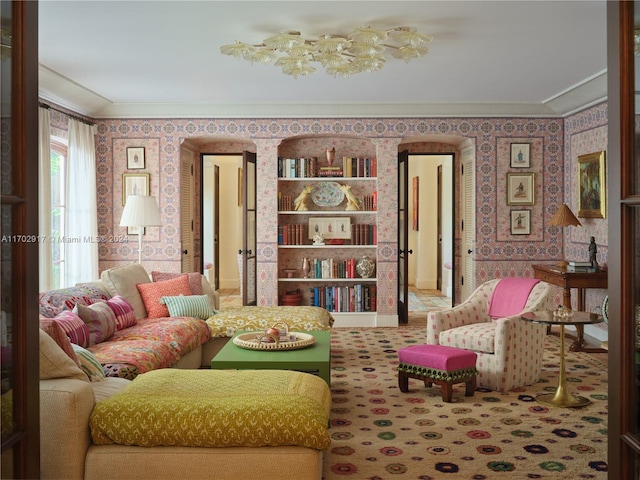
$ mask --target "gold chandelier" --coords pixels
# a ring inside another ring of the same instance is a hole
[[[225,45],[220,48],[221,53],[254,62],[267,63],[274,61],[276,66],[280,66],[284,74],[291,75],[295,78],[315,72],[316,68],[311,65],[312,62],[320,63],[327,73],[336,76],[348,76],[359,73],[380,70],[386,62],[385,54],[388,48],[391,55],[409,62],[412,58],[419,58],[429,53],[426,45],[432,41],[433,37],[419,33],[412,27],[398,27],[382,30],[369,27],[360,27],[346,36],[332,34],[323,36],[315,40],[303,39],[299,31],[292,31],[275,35],[264,40],[262,44],[254,45],[241,42]]]

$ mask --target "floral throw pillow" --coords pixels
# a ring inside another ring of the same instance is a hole
[[[143,301],[147,314],[148,318],[162,318],[170,316],[167,306],[160,303],[160,299],[165,296],[191,295],[191,293],[188,276],[184,274],[179,277],[169,280],[139,284],[137,286]]]
[[[200,295],[203,293],[202,286],[202,275],[197,272],[186,273],[187,277],[188,275],[191,292],[194,295]],[[172,279],[177,278],[186,274],[182,273],[164,272],[152,271],[151,275],[153,282],[163,281]]]

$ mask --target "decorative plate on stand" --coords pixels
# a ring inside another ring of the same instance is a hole
[[[323,182],[315,185],[311,194],[311,198],[315,205],[322,207],[334,207],[339,205],[343,202],[345,195],[341,189],[339,183],[335,182]]]
[[[238,335],[233,340],[234,344],[242,348],[254,350],[277,351],[302,349],[315,343],[315,338],[309,334],[298,332],[290,332],[289,336],[294,336],[297,340],[293,340],[274,342],[267,342],[261,339],[265,336],[263,332],[258,331],[254,332],[250,332]]]

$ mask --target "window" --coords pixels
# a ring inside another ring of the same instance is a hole
[[[57,137],[51,137],[51,229],[50,238],[52,265],[52,289],[57,289],[64,286],[65,261],[64,257],[65,219],[66,210],[65,205],[65,187],[67,148],[67,141]]]

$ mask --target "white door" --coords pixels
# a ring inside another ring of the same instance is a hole
[[[180,204],[181,214],[180,216],[181,220],[181,271],[186,273],[194,271],[193,223],[193,186],[194,182],[193,161],[194,153],[184,148],[181,149],[180,178],[181,200]]]
[[[473,146],[469,146],[464,148],[461,153],[461,173],[462,177],[461,181],[462,203],[462,238],[461,267],[462,277],[461,294],[460,303],[468,298],[475,288],[474,271],[475,221],[475,150]]]

